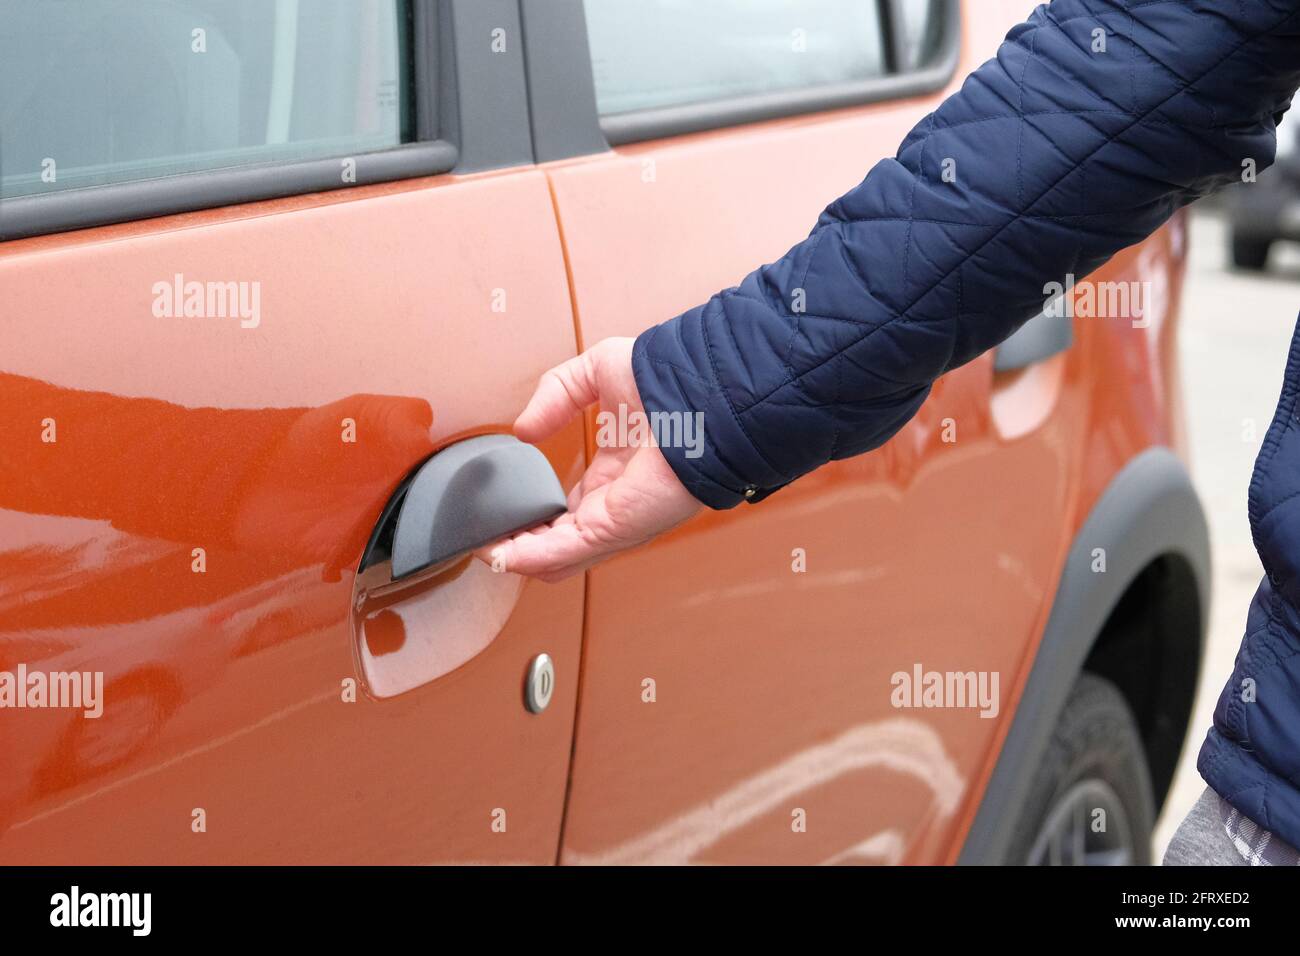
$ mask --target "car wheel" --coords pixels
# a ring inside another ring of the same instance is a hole
[[[1124,698],[1112,683],[1087,672],[1079,676],[1057,723],[1030,790],[1022,818],[1023,824],[1009,861],[1029,865],[1149,865],[1154,814],[1152,791],[1146,760],[1136,723]]]
[[[1233,265],[1239,269],[1254,271],[1264,271],[1267,265],[1271,244],[1269,240],[1252,239],[1234,235],[1231,240],[1231,257]]]

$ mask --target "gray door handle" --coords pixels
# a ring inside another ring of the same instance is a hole
[[[487,435],[461,441],[431,456],[397,491],[386,506],[361,562],[361,570],[391,558],[391,579],[400,579],[466,554],[482,546],[549,521],[566,511],[566,499],[558,478],[542,452],[509,435]]]
[[[1073,322],[1059,297],[1048,304],[1042,313],[1028,321],[998,347],[995,353],[994,372],[1006,372],[1022,369],[1051,357],[1070,348],[1073,343]]]

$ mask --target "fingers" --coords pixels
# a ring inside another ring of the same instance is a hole
[[[514,424],[514,432],[522,440],[535,443],[543,440],[556,432],[599,397],[592,352],[587,351],[545,372],[527,405]]]
[[[566,499],[569,512],[576,512],[582,500],[588,495],[613,481],[624,472],[634,449],[608,448],[598,448],[590,466],[586,470],[581,479],[570,492]]]
[[[478,555],[496,570],[549,581],[561,580],[629,546],[595,530],[590,521],[584,523],[579,515],[603,512],[607,486],[587,493],[579,508],[561,515],[548,525],[518,535],[481,550]]]
[[[600,550],[590,538],[584,535],[570,517],[569,521],[558,520],[550,526],[521,534],[490,547],[485,558],[494,570],[550,580],[560,580],[556,575],[568,568],[592,561],[600,556]]]

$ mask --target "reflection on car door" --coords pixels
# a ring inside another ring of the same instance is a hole
[[[0,243],[0,672],[102,674],[102,717],[53,706],[0,710],[0,861],[7,863],[120,863],[554,861],[559,841],[577,678],[584,582],[543,587],[464,560],[389,617],[399,621],[361,648],[354,618],[356,565],[391,492],[429,454],[465,436],[508,429],[542,371],[575,354],[574,327],[554,212],[544,174],[527,166],[473,176],[441,175]],[[398,657],[409,644],[452,648],[463,665],[392,698],[369,696],[358,661]],[[339,75],[294,94],[364,99],[360,130],[396,96],[397,76],[374,75],[350,90]],[[545,651],[556,663],[555,697],[541,715],[525,710],[523,682],[531,658]],[[582,467],[581,427],[576,424],[543,448],[566,486]],[[108,149],[67,163],[106,180],[130,175],[130,164]],[[26,87],[29,101],[4,105],[42,110],[47,128],[73,114]],[[351,44],[383,27],[376,19],[340,35]],[[105,126],[135,122],[125,98]],[[304,5],[298,56],[313,55]],[[254,129],[297,129],[298,112]],[[26,211],[46,197],[25,181]],[[351,9],[366,18],[386,4]],[[5,163],[17,183],[27,172]]]

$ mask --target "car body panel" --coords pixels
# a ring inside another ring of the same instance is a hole
[[[707,515],[659,541],[589,572],[583,685],[562,861],[577,863],[715,863],[938,862],[954,860],[1028,674],[1073,533],[1110,476],[1147,444],[1170,442],[1169,383],[1156,374],[1155,330],[1099,319],[1076,319],[1075,347],[1023,371],[994,375],[991,354],[943,378],[915,420],[878,452],[828,465],[755,506]],[[632,334],[696,304],[804,237],[817,210],[858,182],[873,160],[941,99],[940,95],[631,145],[611,154],[548,166],[562,225],[583,341]],[[970,710],[898,710],[891,701],[892,675],[926,670],[999,673],[1001,707],[987,719]],[[1095,280],[1150,281],[1169,295],[1167,237],[1117,257]],[[998,34],[967,17],[968,50],[995,45]],[[1100,386],[1112,374],[1127,387]]]
[[[435,632],[445,641],[478,641],[472,659],[445,677],[392,699],[345,702],[346,682],[357,683],[360,632],[353,624],[355,568],[385,501],[403,477],[433,451],[469,434],[506,429],[542,371],[574,354],[575,342],[558,233],[544,176],[528,169],[466,178],[447,177],[86,231],[0,245],[0,319],[6,328],[0,396],[6,408],[0,489],[0,645],[8,668],[104,672],[106,710],[98,720],[63,710],[7,710],[0,859],[7,863],[553,861],[558,846],[578,664],[584,582],[527,584],[466,559],[423,591],[450,599],[408,603],[405,626]],[[260,320],[156,315],[155,283],[170,284],[177,273],[189,280],[260,282]],[[544,650],[557,662],[557,691],[546,714],[529,715],[522,702],[528,660]],[[566,485],[582,467],[581,427],[575,424],[543,448]],[[190,830],[196,808],[206,812],[206,833]]]

